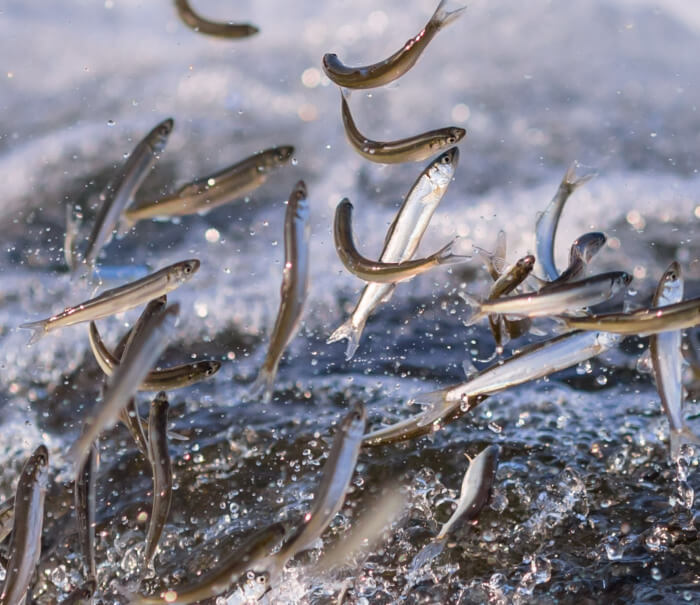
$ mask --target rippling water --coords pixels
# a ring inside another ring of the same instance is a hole
[[[196,3],[197,9],[211,18],[250,20],[262,33],[244,42],[206,39],[180,25],[171,3],[110,0],[100,3],[74,0],[50,8],[43,2],[9,2],[1,9],[0,168],[3,192],[0,315],[0,498],[11,495],[22,461],[42,441],[50,448],[54,485],[49,496],[43,555],[33,597],[50,604],[81,581],[65,452],[97,398],[102,376],[90,354],[85,325],[62,330],[27,348],[28,333],[15,327],[88,297],[89,292],[61,271],[65,205],[78,202],[86,209],[140,137],[166,115],[176,118],[175,132],[142,193],[150,196],[228,165],[266,146],[293,143],[296,157],[247,200],[175,223],[145,222],[106,249],[103,264],[138,271],[196,255],[203,263],[195,282],[172,293],[184,312],[164,362],[210,357],[226,362],[213,380],[171,394],[171,428],[188,439],[171,443],[177,487],[150,590],[194,578],[256,528],[280,519],[294,526],[308,509],[335,426],[353,398],[366,402],[372,427],[405,418],[410,395],[461,380],[464,358],[488,359],[494,347],[485,327],[464,328],[457,290],[465,281],[477,295],[488,286],[479,264],[431,272],[399,286],[391,302],[374,314],[355,360],[344,362],[344,345],[324,342],[353,306],[362,284],[344,271],[332,248],[333,208],[344,195],[355,203],[355,226],[363,251],[376,256],[391,218],[423,164],[373,166],[352,152],[343,137],[338,92],[320,72],[320,56],[332,51],[352,65],[385,58],[426,22],[436,2],[278,2]],[[694,506],[698,460],[689,451],[677,467],[667,463],[667,428],[652,379],[635,369],[646,339],[631,339],[603,358],[491,398],[437,434],[399,445],[363,450],[346,504],[323,537],[323,548],[342,538],[383,487],[398,480],[408,506],[376,551],[321,577],[314,570],[322,545],[290,563],[282,584],[263,597],[270,602],[328,603],[344,594],[347,603],[671,602],[700,600],[700,564]],[[507,229],[510,261],[534,249],[534,224],[572,159],[599,173],[564,210],[556,252],[563,265],[570,241],[586,230],[604,230],[611,243],[594,261],[595,270],[625,269],[636,276],[627,303],[644,305],[669,260],[680,259],[687,280],[686,297],[700,294],[699,13],[691,3],[594,0],[583,4],[509,1],[471,4],[461,19],[438,35],[414,69],[390,87],[352,95],[353,112],[361,130],[376,139],[391,139],[450,124],[466,127],[457,176],[425,235],[423,249],[433,251],[458,234],[457,252],[469,253],[472,244],[492,249],[498,229]],[[120,426],[103,435],[98,486],[98,580],[104,602],[118,602],[118,586],[135,578],[146,529],[138,514],[150,511],[151,471]],[[261,362],[279,301],[284,200],[299,177],[307,180],[313,217],[311,291],[302,329],[281,364],[274,400],[268,406],[241,399]],[[443,553],[423,569],[411,569],[411,561],[451,513],[468,460],[491,442],[503,450],[491,502],[474,525],[461,526]],[[139,311],[100,322],[104,337],[112,345]],[[696,383],[686,405],[690,426],[697,426]]]

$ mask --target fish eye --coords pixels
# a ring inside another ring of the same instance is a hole
[[[444,156],[442,159],[442,163],[448,165],[451,163],[450,158],[449,156]]]
[[[447,139],[447,143],[450,144],[454,144],[456,141],[456,137],[454,136],[449,136]]]
[[[190,265],[185,265],[184,269],[184,273],[187,274],[191,273],[192,269]]]

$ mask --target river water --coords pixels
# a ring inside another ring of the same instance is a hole
[[[332,247],[333,209],[343,196],[354,201],[356,238],[367,256],[377,256],[392,216],[424,163],[376,166],[354,153],[343,137],[338,90],[321,73],[320,58],[330,51],[352,66],[382,60],[420,30],[434,9],[435,1],[219,2],[201,0],[195,8],[213,19],[249,21],[262,29],[257,36],[237,42],[207,38],[182,26],[170,1],[67,0],[59,6],[35,0],[0,6],[0,177],[2,184],[0,290],[0,499],[11,495],[22,462],[41,441],[50,449],[52,477],[42,559],[32,594],[38,603],[55,603],[82,579],[68,485],[72,470],[65,454],[98,396],[103,378],[90,353],[85,324],[59,331],[27,348],[28,333],[16,327],[85,299],[91,293],[62,270],[66,204],[80,204],[89,218],[92,202],[141,136],[166,116],[175,118],[175,131],[141,194],[153,196],[270,146],[293,144],[296,157],[246,200],[175,222],[145,222],[107,247],[102,258],[105,280],[116,270],[123,280],[181,259],[199,257],[203,265],[194,280],[170,295],[181,304],[181,322],[164,356],[164,365],[202,358],[221,359],[224,368],[208,382],[171,393],[171,429],[187,439],[170,441],[177,489],[149,591],[193,579],[257,528],[280,520],[294,527],[309,509],[335,427],[352,400],[364,401],[372,428],[416,412],[405,404],[412,395],[463,380],[462,361],[472,356],[480,368],[494,351],[486,326],[464,327],[460,287],[480,296],[489,284],[479,262],[434,270],[398,287],[391,301],[372,316],[355,359],[344,361],[344,345],[324,342],[353,306],[363,284],[344,270]],[[675,465],[668,464],[668,429],[651,376],[636,367],[648,340],[633,337],[597,360],[492,397],[468,415],[429,437],[361,452],[351,492],[317,548],[293,559],[280,583],[262,598],[276,603],[369,603],[640,603],[700,601],[700,563],[693,496],[700,483],[692,449]],[[449,124],[467,128],[456,177],[426,232],[421,250],[432,252],[457,235],[456,251],[469,254],[474,244],[492,250],[499,229],[507,231],[509,262],[534,249],[534,225],[571,161],[598,173],[568,204],[557,237],[557,259],[565,265],[570,242],[584,231],[605,230],[610,244],[594,259],[594,271],[625,269],[636,276],[625,304],[646,305],[663,270],[674,257],[683,264],[687,297],[700,295],[700,72],[700,9],[682,1],[591,0],[585,3],[501,1],[472,3],[458,21],[438,34],[412,71],[385,88],[352,94],[351,105],[359,128],[375,139],[392,140]],[[137,576],[151,498],[150,470],[122,426],[100,439],[97,545],[99,593],[105,603],[123,602],[118,589]],[[280,297],[284,200],[300,177],[307,181],[312,217],[310,294],[301,330],[282,361],[271,404],[242,398],[262,361]],[[502,448],[493,496],[476,523],[460,526],[442,554],[421,569],[410,569],[413,559],[451,514],[470,457],[494,442]],[[332,573],[316,574],[315,562],[327,546],[341,540],[388,485],[402,492],[407,507],[373,550]],[[104,339],[112,346],[139,314],[137,310],[99,322]],[[685,411],[698,432],[697,385],[690,384]],[[252,581],[232,602],[255,594]]]

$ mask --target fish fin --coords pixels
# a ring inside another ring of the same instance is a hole
[[[674,462],[677,461],[680,456],[682,444],[691,444],[696,446],[700,446],[700,439],[689,427],[685,426],[679,430],[670,430],[670,452],[671,458]]]
[[[364,320],[358,327],[354,325],[351,317],[334,331],[328,338],[326,342],[329,344],[344,339],[348,339],[345,356],[348,362],[354,355],[359,345],[360,340],[365,324]]]
[[[135,225],[135,221],[129,218],[125,212],[120,218],[116,230],[117,238],[121,239],[128,234]]]
[[[474,252],[482,258],[487,270],[494,281],[499,277],[505,268],[506,242],[506,234],[502,229],[498,234],[496,249],[492,252],[477,246],[473,246]]]
[[[446,399],[446,393],[445,389],[438,390],[418,395],[416,398],[409,401],[410,404],[417,403],[425,406],[422,412],[418,415],[416,423],[418,427],[423,427],[438,421],[449,411],[449,405]]]
[[[566,316],[550,316],[550,318],[554,323],[551,332],[555,335],[561,335],[568,332],[572,330]]]
[[[468,381],[479,372],[478,371],[470,357],[462,361],[462,366],[463,370]]]
[[[27,347],[33,344],[36,342],[46,334],[46,326],[49,320],[39,320],[41,321],[30,322],[26,322],[19,325],[19,328],[32,330],[33,332],[28,342]]]
[[[570,194],[582,185],[589,181],[597,175],[596,170],[578,177],[576,174],[576,169],[581,166],[577,161],[573,161],[568,167],[561,184],[568,186]]]
[[[450,0],[441,0],[430,20],[431,23],[441,29],[447,26],[460,16],[462,12],[466,9],[466,5],[458,5],[454,10],[448,10],[447,5]]]
[[[451,253],[451,249],[458,238],[455,238],[442,248],[432,255],[436,260],[438,265],[449,264],[455,264],[465,262],[471,259],[469,256],[455,255]]]
[[[636,364],[636,371],[641,374],[649,374],[653,372],[653,366],[651,354],[651,349],[647,348],[638,358]]]
[[[390,285],[393,286],[388,290],[386,294],[381,298],[380,303],[384,304],[390,301],[396,288],[396,283]]]
[[[444,546],[444,542],[442,537],[439,536],[427,543],[413,559],[409,568],[410,572],[415,573],[425,565],[433,561],[443,550]]]
[[[181,441],[188,441],[189,439],[190,438],[178,432],[172,431],[168,431],[167,433],[168,439],[172,440]]]
[[[465,326],[472,325],[486,315],[486,313],[482,311],[482,305],[478,300],[464,291],[459,291],[459,295],[470,309],[470,313],[462,320]]]
[[[273,393],[275,376],[276,378],[277,368],[269,369],[264,366],[259,371],[258,375],[247,391],[246,398],[251,399],[261,399],[263,403],[269,403]]]

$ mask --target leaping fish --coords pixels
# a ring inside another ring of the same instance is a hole
[[[20,473],[15,496],[14,524],[10,539],[9,554],[4,584],[0,596],[0,605],[16,605],[23,603],[41,553],[41,540],[44,517],[44,506],[48,480],[49,463],[48,450],[44,445],[40,445],[25,463]]]
[[[457,143],[467,134],[464,129],[457,127],[449,127],[428,131],[411,137],[393,141],[375,141],[368,138],[359,131],[351,114],[345,94],[341,90],[341,111],[346,137],[355,151],[367,159],[377,163],[390,164],[425,160],[449,146]]]
[[[199,178],[190,183],[184,185],[171,195],[151,201],[144,201],[126,211],[122,219],[123,226],[128,227],[140,220],[155,218],[203,214],[248,194],[265,183],[272,171],[290,161],[295,149],[289,145],[266,149],[214,174]]]
[[[175,0],[175,5],[179,16],[183,23],[196,32],[216,37],[231,39],[248,37],[256,34],[260,31],[256,26],[249,24],[222,23],[211,21],[202,17],[195,12],[191,7],[188,0]]]
[[[454,174],[458,163],[459,153],[457,148],[451,148],[429,164],[422,172],[411,188],[388,230],[380,258],[381,262],[403,262],[412,259],[435,210],[445,194]],[[346,359],[351,359],[358,347],[361,335],[367,320],[371,314],[381,303],[389,300],[396,285],[369,283],[364,289],[349,319],[335,330],[327,340],[329,344],[347,338]]]
[[[175,289],[193,277],[200,265],[200,261],[196,259],[191,259],[173,264],[136,281],[106,291],[94,298],[67,308],[63,311],[44,320],[24,323],[18,327],[33,330],[29,343],[33,343],[50,331],[83,322],[100,319],[127,310],[145,303]]]
[[[121,216],[125,209],[133,200],[134,195],[150,172],[157,159],[159,153],[164,149],[174,125],[173,119],[168,118],[154,128],[137,144],[116,180],[109,187],[108,192],[101,206],[89,239],[83,262],[89,265],[94,265],[99,253],[104,246],[108,244]]]
[[[570,249],[569,263],[566,269],[553,281],[544,283],[540,291],[577,279],[584,271],[586,267],[601,248],[605,245],[607,238],[605,234],[601,232],[590,232],[581,236],[574,241]]]
[[[322,62],[324,71],[329,78],[338,85],[343,87],[361,89],[379,87],[395,80],[408,71],[416,62],[429,43],[439,31],[454,21],[467,7],[461,6],[453,10],[446,10],[448,0],[441,0],[436,10],[424,28],[415,36],[409,39],[400,49],[385,60],[374,64],[361,67],[348,67],[342,64],[336,54],[325,54]]]
[[[310,217],[306,186],[303,181],[298,181],[288,200],[284,227],[285,261],[280,296],[280,305],[274,327],[271,335],[267,353],[257,378],[250,388],[249,395],[254,396],[262,392],[263,401],[268,401],[271,397],[279,362],[287,346],[297,332],[308,290]]]
[[[353,204],[345,197],[339,204],[336,209],[334,224],[334,237],[336,250],[345,267],[356,276],[368,282],[379,283],[395,283],[410,279],[438,265],[447,265],[463,262],[469,258],[452,254],[451,250],[454,240],[436,252],[423,259],[409,260],[398,263],[386,263],[379,261],[373,261],[361,255],[355,245],[352,230],[352,216]]]
[[[699,445],[700,440],[685,424],[683,413],[682,359],[681,346],[682,334],[679,330],[650,335],[649,349],[657,387],[663,408],[668,419],[670,430],[670,452],[672,460],[678,460],[682,443],[687,442]],[[658,285],[652,303],[655,308],[682,302],[684,286],[680,265],[674,261],[664,273]]]
[[[573,162],[567,170],[560,184],[556,193],[544,212],[538,218],[536,224],[536,257],[543,269],[547,279],[551,281],[556,280],[560,275],[554,259],[554,241],[560,217],[565,204],[575,190],[595,176],[595,173],[587,174],[581,177],[576,177],[577,162]]]

